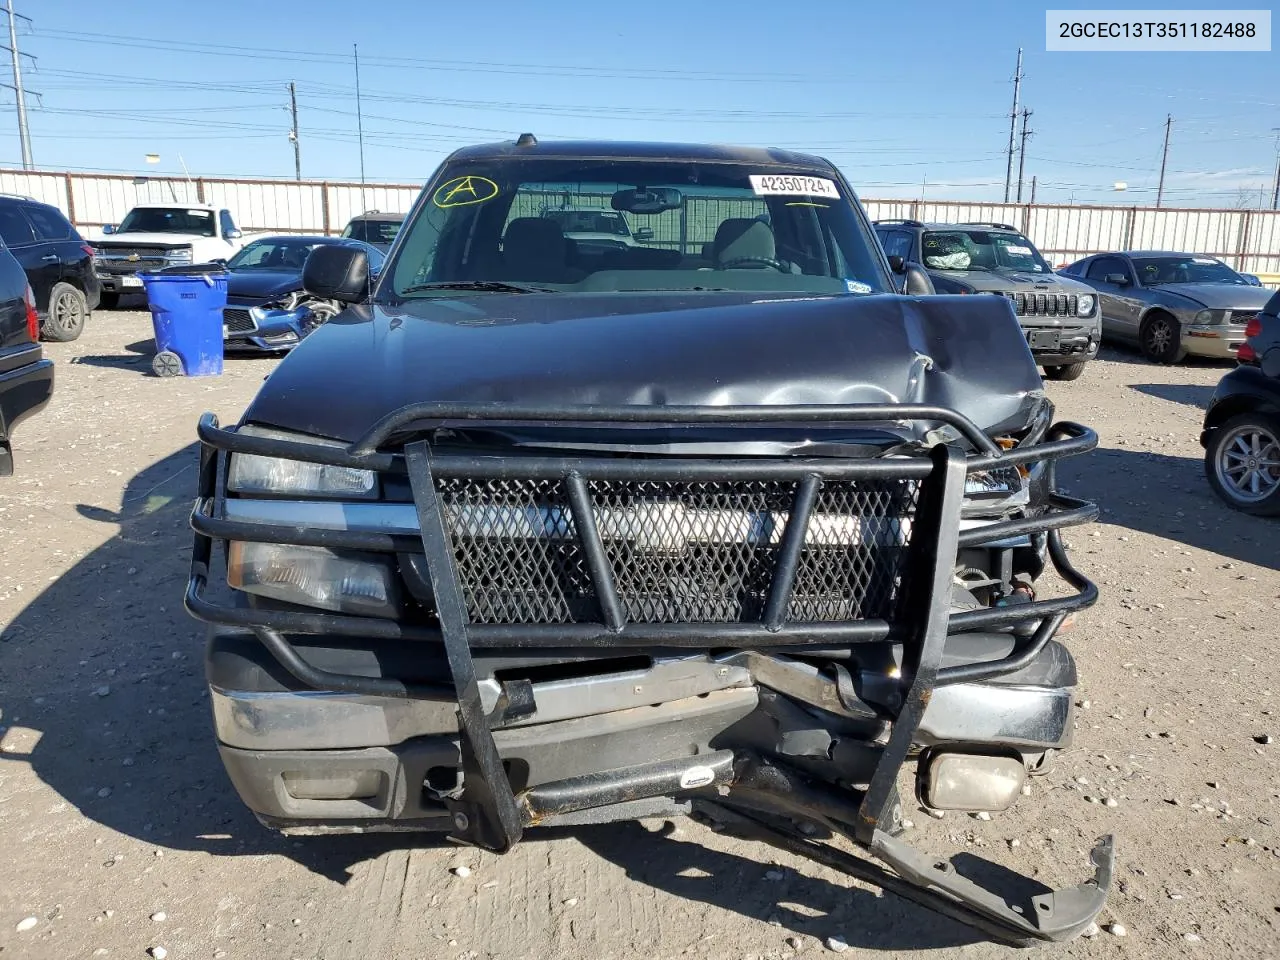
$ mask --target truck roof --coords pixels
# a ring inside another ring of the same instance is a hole
[[[473,145],[460,148],[450,155],[450,160],[487,159],[517,156],[618,159],[670,160],[697,160],[805,167],[830,173],[834,168],[830,162],[818,156],[777,148],[706,144],[590,140],[556,140],[541,142],[526,134],[518,140]]]
[[[133,205],[130,209],[141,208],[188,209],[196,209],[214,211],[220,208],[215,205],[202,202],[192,202],[188,203],[178,202],[141,202]]]

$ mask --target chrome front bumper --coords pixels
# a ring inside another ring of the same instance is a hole
[[[1183,348],[1190,354],[1202,357],[1224,359],[1235,359],[1239,347],[1245,340],[1244,327],[1215,324],[1210,325],[1192,325],[1185,328],[1181,342]]]
[[[397,746],[418,737],[458,736],[457,703],[451,699],[403,699],[304,689],[292,690],[232,689],[213,681],[210,686],[215,730],[221,745],[252,751],[339,750]],[[531,684],[536,710],[507,724],[504,729],[537,728],[554,737],[552,725],[657,704],[671,704],[726,690],[755,691],[773,681],[785,694],[807,700],[815,707],[841,710],[833,681],[790,661],[771,661],[775,676],[753,677],[754,664],[732,657],[689,656],[655,659],[648,668]],[[1032,753],[1069,746],[1072,733],[1072,691],[1070,687],[974,682],[937,687],[923,717],[915,740],[917,748],[960,743]],[[501,683],[491,677],[478,680],[484,710],[493,711],[501,694]],[[875,712],[869,707],[851,714],[875,722]]]

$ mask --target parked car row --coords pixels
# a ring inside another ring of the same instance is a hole
[[[1231,360],[1245,338],[1245,327],[1272,296],[1255,277],[1238,272],[1213,256],[1167,251],[1118,251],[1095,254],[1053,270],[1031,241],[1011,225],[996,223],[924,223],[910,219],[878,220],[874,227],[890,263],[919,263],[927,272],[937,293],[962,294],[991,293],[1008,297],[1027,337],[1028,345],[1048,380],[1078,379],[1104,339],[1136,346],[1154,363],[1178,363],[1188,355]]]

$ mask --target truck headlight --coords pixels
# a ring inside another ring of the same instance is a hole
[[[167,259],[174,262],[183,263],[191,263],[193,260],[193,252],[191,247],[183,247],[181,248],[175,248],[169,251]]]
[[[341,555],[320,547],[234,541],[229,544],[226,579],[231,587],[263,597],[342,613],[388,617],[395,615],[399,597],[398,584],[389,560],[375,556]]]
[[[228,490],[243,494],[267,494],[372,499],[378,496],[377,473],[368,470],[251,454],[238,454],[231,455],[227,481]],[[288,433],[249,425],[240,428],[238,432],[253,436],[261,436],[288,440],[301,438]],[[338,446],[336,442],[326,442],[308,436],[307,442]]]
[[[1080,317],[1087,317],[1093,314],[1095,298],[1091,295],[1081,295],[1078,299],[1078,304],[1077,315]]]

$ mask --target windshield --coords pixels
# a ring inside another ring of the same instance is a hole
[[[378,297],[456,296],[465,295],[444,285],[518,284],[571,293],[657,290],[794,292],[811,295],[888,292],[888,283],[866,224],[836,181],[775,167],[710,161],[683,162],[575,158],[495,158],[450,163],[435,176],[414,217],[405,227],[389,281],[379,288]],[[612,222],[609,233],[621,228],[644,238],[643,242],[592,242],[575,232],[596,232],[598,226]],[[578,216],[591,217],[590,231],[584,231]]]
[[[296,270],[301,271],[311,250],[320,245],[317,241],[304,238],[272,238],[253,241],[245,246],[228,261],[227,268],[235,270]]]
[[[971,271],[1004,269],[1035,273],[1051,273],[1051,269],[1031,242],[1017,232],[959,229],[925,232],[922,239],[922,254],[926,268],[942,270]]]
[[[161,233],[177,233],[211,237],[216,236],[214,217],[212,211],[196,209],[162,208],[135,208],[128,213],[115,233],[138,232]]]
[[[1229,283],[1243,285],[1250,285],[1246,279],[1220,261],[1211,257],[1195,256],[1172,256],[1153,258],[1134,258],[1133,262],[1140,282],[1144,286],[1185,283]]]
[[[365,242],[389,245],[394,239],[398,232],[402,221],[398,220],[354,220],[348,224],[341,237],[357,239]]]

